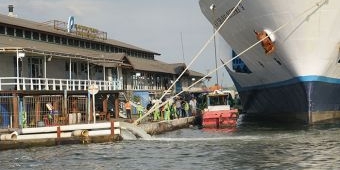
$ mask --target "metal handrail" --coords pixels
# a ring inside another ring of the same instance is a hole
[[[72,91],[83,90],[87,90],[87,87],[92,84],[96,84],[99,88],[99,90],[122,90],[122,83],[119,81],[114,81],[92,80],[70,79],[64,79],[42,78],[36,78],[18,77],[20,78],[14,77],[0,77],[0,91],[3,90],[68,90]]]

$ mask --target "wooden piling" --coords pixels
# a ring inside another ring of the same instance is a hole
[[[36,127],[38,123],[40,120],[41,122],[40,117],[41,108],[40,104],[41,106],[40,102],[40,98],[37,96],[34,97],[35,101],[35,123],[34,121]]]
[[[119,117],[119,93],[115,93],[114,96],[115,96],[114,99],[115,97],[114,103],[115,101],[114,105],[115,103],[115,119],[118,119]]]
[[[18,97],[16,93],[14,93],[13,96],[12,100],[13,104],[13,128],[19,128],[19,110],[18,112],[19,107],[17,106],[19,106],[18,101]]]
[[[108,98],[106,94],[103,94],[103,102],[102,100],[103,111],[106,116],[105,117],[106,120],[110,120],[110,115],[108,113]]]
[[[56,144],[59,145],[60,145],[61,133],[61,129],[59,125],[57,128],[57,135]]]

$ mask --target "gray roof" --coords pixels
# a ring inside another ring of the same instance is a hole
[[[176,63],[170,64],[160,61],[156,60],[152,60],[139,58],[127,56],[127,58],[130,63],[135,70],[145,71],[156,72],[166,73],[173,74],[179,74],[182,72],[178,73],[176,68],[183,67],[183,71],[186,67],[185,63]],[[189,69],[187,72],[189,73],[185,74],[191,76],[196,77],[204,77],[205,75],[203,74]]]
[[[110,44],[116,46],[127,48],[144,52],[152,53],[156,55],[160,55],[161,54],[155,52],[138,47],[135,46],[130,44],[124,43],[120,41],[111,39],[104,40],[96,39],[90,39],[77,36],[71,33],[55,29],[54,28],[54,27],[45,23],[40,23],[24,19],[6,16],[7,15],[0,14],[0,23],[17,26],[18,27],[27,28],[33,30],[37,30],[55,34],[67,36],[81,39],[85,39],[98,42]]]
[[[156,60],[153,60],[140,58],[128,56],[127,58],[129,62],[135,70],[147,71],[154,72],[159,72],[164,73],[175,74],[174,70],[172,66],[164,62]]]
[[[26,40],[26,39],[7,36],[1,36],[0,34],[0,48],[4,48],[9,49],[9,48],[16,49],[23,49],[30,52],[31,51],[41,54],[60,56],[60,57],[77,58],[87,60],[99,60],[103,61],[108,60],[114,61],[121,62],[121,61],[125,55],[125,53],[108,53],[99,51],[95,51],[82,48],[72,47],[68,46],[60,45],[44,42],[30,40]]]

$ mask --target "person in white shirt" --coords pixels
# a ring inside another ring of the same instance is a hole
[[[196,109],[197,111],[196,106],[197,102],[195,98],[193,97],[192,97],[189,103],[190,107],[191,113],[192,116],[196,116]]]

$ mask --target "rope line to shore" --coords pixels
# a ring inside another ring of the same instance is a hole
[[[239,0],[239,1],[235,6],[231,12],[229,14],[221,25],[215,30],[213,34],[200,50],[187,66],[178,77],[164,93],[158,100],[161,101],[165,96],[168,93],[184,74],[191,66],[194,62],[202,53],[211,42],[217,34],[219,31],[227,21],[232,15],[239,5],[243,0]],[[148,112],[141,117],[135,121],[135,124],[139,124],[137,123],[142,120],[151,113],[155,110],[156,104],[154,104]]]
[[[317,3],[304,11],[293,19],[283,24],[275,30],[268,35],[247,48],[237,55],[218,67],[211,71],[203,77],[195,82],[186,89],[190,89],[191,88],[212,74],[217,70],[225,66],[245,53],[250,50],[254,47],[273,34],[279,31],[285,27],[292,23],[301,17],[306,13],[316,7],[318,7],[314,10],[317,10],[322,7],[322,6],[328,2],[328,0],[322,0]],[[145,114],[133,123],[138,124],[139,121],[143,119],[155,110],[155,106],[157,105],[158,109],[159,108],[163,106],[168,102],[181,94],[187,90],[182,90],[182,91],[171,97],[164,102],[158,105],[156,104],[154,104],[152,108]],[[211,40],[227,20],[229,16],[226,19],[216,31],[213,35],[209,40],[209,44]],[[181,77],[179,77],[167,91],[163,95],[159,100],[161,100],[165,95],[179,79]],[[182,73],[180,76],[182,76],[184,72],[188,69],[189,65]],[[236,8],[242,0],[240,0],[237,6],[233,9],[237,9]],[[313,13],[312,13],[307,16],[309,18]],[[199,55],[203,50],[205,49],[201,49]],[[197,56],[193,59],[195,59],[199,56]],[[230,14],[234,13],[232,11]],[[189,63],[192,64],[193,62]]]

